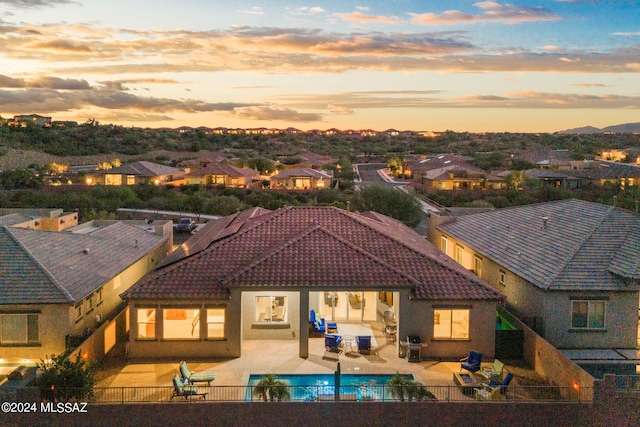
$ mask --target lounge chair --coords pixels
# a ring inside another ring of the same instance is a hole
[[[170,399],[171,400],[175,397],[184,397],[187,401],[190,397],[197,396],[201,396],[203,400],[206,400],[207,392],[200,392],[198,386],[193,385],[189,384],[185,384],[180,378],[178,374],[176,373],[173,378],[174,391]]]
[[[327,351],[333,352],[337,352],[341,351],[339,349],[342,343],[342,338],[340,335],[326,334],[324,335],[325,341],[325,347]]]
[[[324,333],[326,330],[325,319],[323,318],[317,318],[316,315],[315,311],[312,309],[310,312],[310,323],[313,329],[314,334],[315,333]]]
[[[460,359],[461,367],[460,371],[466,370],[472,373],[479,371],[481,367],[482,353],[478,352],[474,350],[470,350],[468,355],[466,358]]]
[[[513,377],[514,374],[508,373],[502,381],[496,381],[492,380],[487,384],[483,385],[484,388],[476,389],[476,399],[481,400],[491,400],[500,399],[500,395],[506,394],[507,388]]]
[[[191,384],[198,382],[206,382],[210,387],[210,382],[216,379],[216,373],[201,373],[197,374],[189,371],[185,361],[180,361],[180,372],[183,379],[187,381]]]
[[[502,371],[504,367],[504,363],[497,359],[495,359],[492,366],[489,368],[482,368],[480,373],[485,379],[490,380],[499,378],[500,380],[502,377]]]
[[[356,336],[356,340],[358,348],[358,352],[362,354],[370,354],[371,352],[371,336]]]

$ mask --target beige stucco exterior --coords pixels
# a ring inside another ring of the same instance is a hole
[[[123,301],[119,295],[142,277],[162,259],[166,256],[167,250],[166,243],[159,246],[116,276],[108,280],[101,286],[82,300],[72,304],[41,304],[0,306],[0,314],[38,314],[38,332],[39,342],[30,344],[19,344],[15,345],[7,344],[0,345],[0,355],[4,361],[22,361],[27,358],[33,364],[52,355],[62,354],[66,347],[66,337],[83,337],[89,335],[108,318],[122,307]],[[82,314],[78,318],[78,308]],[[98,295],[101,289],[101,300]]]
[[[466,268],[473,271],[493,287],[506,296],[506,306],[508,310],[530,325],[535,325],[535,330],[550,343],[557,348],[635,348],[637,344],[638,330],[637,318],[639,295],[637,287],[626,292],[601,291],[555,290],[544,290],[534,285],[461,242],[435,228],[431,228],[429,238],[437,247]],[[605,322],[605,330],[576,330],[571,328],[571,301],[580,299],[602,299],[606,301]],[[476,259],[481,259],[481,271],[477,271]],[[443,236],[447,241],[444,249]]]

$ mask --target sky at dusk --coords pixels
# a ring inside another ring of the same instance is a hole
[[[143,127],[262,127],[311,129],[442,130],[481,132],[550,132],[587,125],[598,127],[640,121],[640,2],[583,0],[436,1],[421,0],[331,1],[92,0],[0,0],[0,115],[5,118],[34,113],[82,123],[92,118],[103,124]]]

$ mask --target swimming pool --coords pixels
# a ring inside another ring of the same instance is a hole
[[[396,375],[384,374],[340,374],[340,395],[351,400],[386,400],[391,399],[390,391],[386,384]],[[335,374],[289,374],[287,375],[276,375],[278,379],[284,381],[290,386],[291,400],[315,401],[327,397],[335,396]],[[262,374],[250,374],[245,400],[252,400],[252,389],[265,376]],[[407,374],[400,375],[409,380],[414,380],[413,375]]]

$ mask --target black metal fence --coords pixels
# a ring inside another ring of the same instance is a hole
[[[189,394],[177,393],[174,387],[99,387],[91,389],[40,390],[40,398],[45,401],[67,401],[120,404],[146,402],[182,402],[213,401],[226,402],[249,401],[299,401],[318,402],[339,400],[364,402],[368,401],[387,402],[408,401],[434,401],[454,402],[489,401],[493,403],[508,402],[591,402],[593,398],[593,387],[578,388],[547,386],[525,386],[509,387],[494,393],[482,396],[475,389],[455,386],[425,386],[405,385],[401,386],[379,385],[340,386],[338,394],[333,385],[285,386],[270,386],[267,390],[262,386],[246,386],[204,386],[193,389]],[[13,396],[6,396],[10,401]]]

